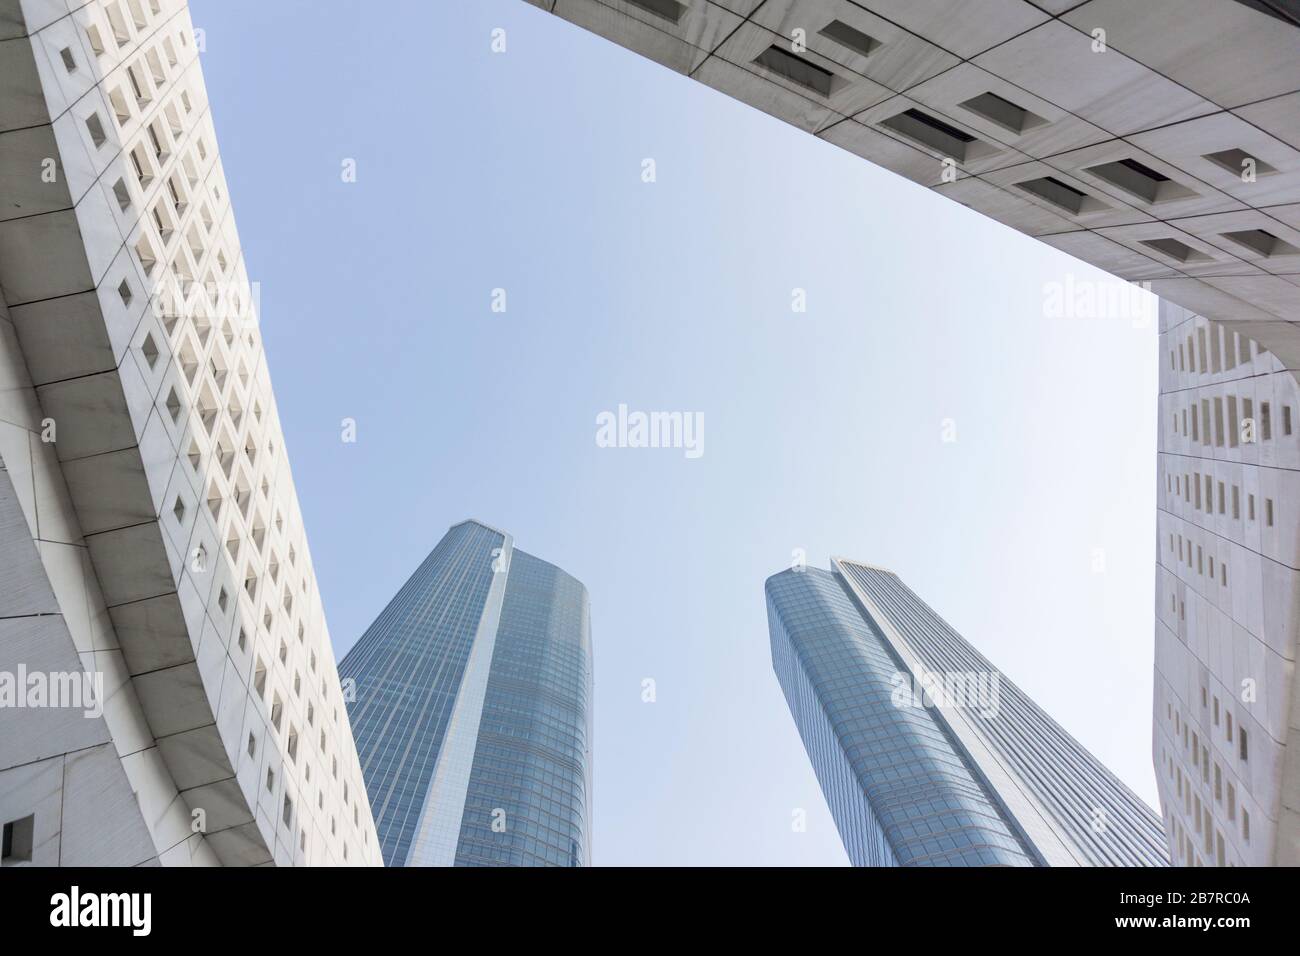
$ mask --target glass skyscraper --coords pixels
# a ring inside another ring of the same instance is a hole
[[[836,558],[830,572],[812,568],[791,569],[770,577],[765,586],[774,667],[851,862],[855,865],[1157,866],[1168,864],[1163,831],[1157,815],[889,571]]]
[[[590,863],[592,776],[592,658],[588,593],[582,584],[558,568],[514,548],[512,536],[473,520],[452,527],[342,661],[340,668],[354,734],[385,863],[391,866],[487,865],[583,866]]]

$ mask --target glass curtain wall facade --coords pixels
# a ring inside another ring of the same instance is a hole
[[[955,741],[931,709],[893,707],[894,677],[902,665],[835,576],[824,570],[810,568],[800,572],[788,571],[769,579],[766,586],[774,666],[851,862],[856,866],[932,865],[990,865],[1031,866],[1041,863],[1030,845],[1004,816],[994,796],[963,758]]]
[[[562,570],[514,548],[511,535],[470,520],[452,527],[340,664],[341,677],[354,694],[349,711],[386,865],[588,865],[590,860],[592,654],[588,595],[584,586]]]
[[[589,863],[588,804],[591,792],[592,703],[590,626],[587,593],[583,585],[556,567],[520,551],[513,552],[492,667],[489,677],[465,812],[462,818],[456,865],[531,864],[578,866]],[[491,830],[495,808],[507,809],[507,829],[501,833]]]
[[[890,572],[854,562],[835,560],[831,572],[816,569],[788,570],[768,579],[766,590],[774,667],[853,865],[1166,865],[1167,857],[1158,816]]]

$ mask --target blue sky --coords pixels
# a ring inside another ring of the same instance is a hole
[[[191,0],[193,20],[206,33],[205,76],[249,275],[260,284],[264,343],[336,653],[341,658],[450,525],[471,516],[512,531],[518,547],[567,569],[590,589],[596,664],[596,864],[844,864],[846,859],[771,668],[762,584],[801,548],[818,567],[837,554],[888,566],[1148,801],[1155,801],[1150,745],[1155,508],[1156,346],[1154,316],[1048,317],[1044,305],[1050,284],[1113,282],[1104,273],[517,0],[370,4],[345,0]],[[623,403],[635,410],[692,411],[704,416],[703,456],[689,460],[680,449],[598,448],[595,418]],[[357,420],[356,444],[340,441],[342,419]],[[807,833],[791,830],[792,810],[807,810]],[[792,289],[806,289],[807,312],[792,312]],[[505,29],[506,53],[490,51],[493,29]],[[643,679],[656,681],[657,701],[642,703]],[[357,182],[341,181],[344,160],[356,160]],[[496,288],[506,289],[506,312],[490,309]],[[644,159],[655,160],[656,182],[641,181]]]

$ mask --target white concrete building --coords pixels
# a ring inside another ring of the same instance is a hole
[[[1300,450],[1292,430],[1300,337],[1300,9],[1292,0],[533,0],[529,2],[1122,278],[1141,282],[1161,297],[1162,381],[1154,758],[1175,863],[1300,863],[1300,715],[1295,674],[1300,523]],[[1254,412],[1257,443],[1230,440]],[[1207,408],[1215,427],[1213,444],[1205,444]]]
[[[1228,324],[1214,323],[1162,301],[1158,486],[1158,553],[1154,752],[1164,820],[1174,862],[1187,865],[1300,864],[1297,848],[1297,792],[1300,788],[1296,714],[1295,624],[1300,587],[1300,425],[1296,378],[1282,362]]]
[[[229,203],[189,15],[183,0],[0,0],[0,637],[0,820],[5,830],[3,864],[379,864],[380,852],[316,585],[257,326],[255,286],[250,285]],[[102,712],[41,695],[40,686],[72,688],[83,674],[102,675]]]

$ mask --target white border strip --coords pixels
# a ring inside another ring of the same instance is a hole
[[[454,866],[455,859],[491,665],[513,549],[513,537],[505,533],[499,556],[493,556],[495,570],[457,695],[450,721],[443,740],[408,854],[404,865],[419,867]]]

